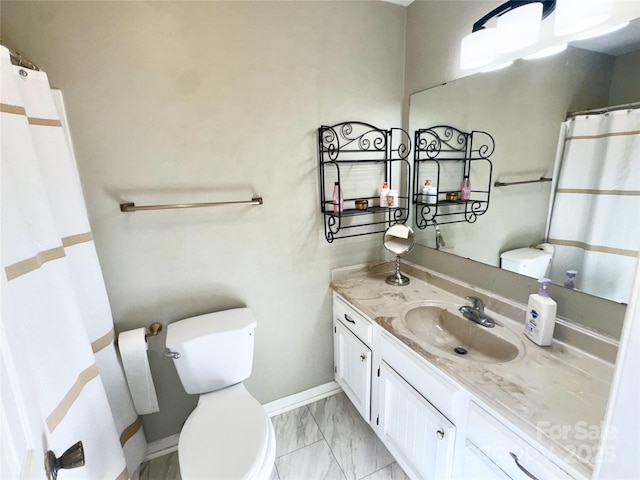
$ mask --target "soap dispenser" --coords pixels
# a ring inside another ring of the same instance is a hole
[[[578,272],[575,270],[567,270],[566,273],[567,279],[564,283],[564,287],[570,289],[575,289],[576,287],[575,282],[575,278]]]
[[[555,323],[557,306],[556,302],[551,299],[548,287],[551,281],[547,278],[542,278],[537,281],[542,284],[537,294],[530,294],[528,303],[525,322],[525,335],[535,343],[541,346],[547,346],[551,345]]]

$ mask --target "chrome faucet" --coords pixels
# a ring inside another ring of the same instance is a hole
[[[440,228],[436,221],[434,220],[433,219],[433,223],[435,230],[436,237],[435,235],[435,237],[436,249],[440,250],[439,249],[446,246],[446,243],[441,233]]]
[[[459,312],[466,318],[482,326],[489,328],[493,328],[496,324],[501,325],[488,316],[484,311],[484,305],[481,299],[471,296],[467,296],[466,299],[472,301],[473,305],[464,305],[459,308]]]

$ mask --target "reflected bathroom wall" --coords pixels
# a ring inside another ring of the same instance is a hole
[[[552,186],[551,182],[494,188],[493,182],[515,182],[553,176],[560,126],[569,112],[609,105],[612,99],[620,103],[638,100],[638,86],[627,79],[633,75],[631,66],[638,55],[630,53],[619,57],[569,46],[563,54],[535,61],[518,61],[510,68],[496,72],[477,74],[411,95],[409,129],[412,134],[417,129],[446,123],[464,131],[485,130],[495,138],[496,148],[491,158],[494,168],[489,211],[474,224],[463,223],[440,225],[441,234],[447,244],[439,250],[496,267],[500,267],[500,253],[510,250],[544,243]],[[418,243],[436,249],[436,232],[432,226],[424,230],[415,229]]]

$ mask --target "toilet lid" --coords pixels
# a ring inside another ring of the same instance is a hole
[[[249,479],[260,468],[267,451],[269,436],[269,419],[262,405],[243,388],[239,389],[233,387],[201,396],[199,404],[186,421],[180,435],[179,444],[179,460],[182,479]]]

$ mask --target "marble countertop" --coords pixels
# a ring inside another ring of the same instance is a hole
[[[429,300],[468,304],[464,297],[470,286],[411,265],[403,264],[403,272],[411,278],[411,284],[402,288],[385,284],[385,278],[390,272],[391,265],[387,263],[333,270],[331,288],[413,350],[553,453],[589,478],[592,474],[614,369],[613,365],[568,345],[556,342],[551,347],[539,347],[524,336],[524,320],[525,306],[498,297],[485,299],[487,312],[517,334],[524,348],[524,354],[507,363],[490,363],[472,362],[464,358],[447,358],[433,354],[421,346],[421,341],[401,326],[398,314],[408,303]],[[442,289],[442,285],[455,288]]]

